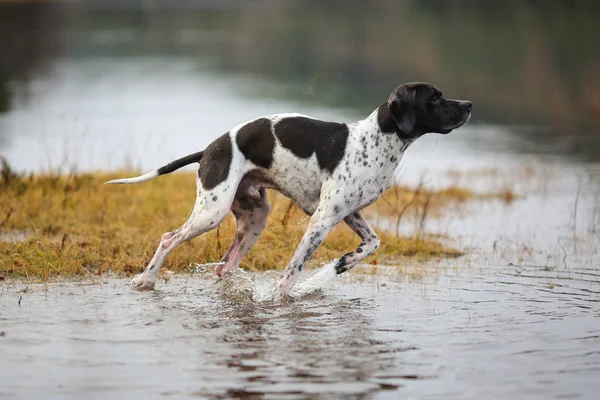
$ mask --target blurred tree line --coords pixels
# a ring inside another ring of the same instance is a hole
[[[0,7],[0,112],[9,109],[14,82],[25,81],[33,74],[44,73],[55,59],[62,57],[82,57],[181,56],[199,58],[202,66],[217,74],[244,74],[273,82],[268,92],[259,89],[255,95],[282,96],[339,107],[347,107],[366,112],[383,99],[394,84],[416,80],[431,81],[451,96],[474,100],[475,120],[499,124],[541,125],[558,134],[600,134],[600,1],[533,0],[399,0],[295,1],[120,1],[88,0],[72,5],[25,4]],[[127,40],[103,42],[94,39],[97,32],[127,32]]]

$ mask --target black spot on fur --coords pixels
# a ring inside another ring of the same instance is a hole
[[[334,268],[336,272],[338,275],[344,272],[348,271],[346,258],[352,254],[353,253],[346,253],[339,259]]]
[[[304,117],[292,117],[288,118],[284,118],[275,125],[275,134],[283,146],[293,152],[297,157],[304,158],[308,158],[314,153],[316,153],[318,163],[320,168],[330,173],[333,172],[343,157],[349,132],[346,124],[322,121]]]
[[[211,143],[206,149],[199,168],[198,175],[205,190],[211,190],[228,178],[232,157],[232,144],[228,132]]]
[[[217,196],[213,196],[212,199],[213,202],[215,202],[219,199],[218,198]]]
[[[271,131],[271,121],[264,118],[260,118],[243,126],[237,133],[236,138],[236,142],[240,150],[246,158],[256,165],[265,168],[270,168],[273,162],[273,155],[275,143],[275,139]]]

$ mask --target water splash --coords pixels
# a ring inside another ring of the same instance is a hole
[[[208,272],[212,273],[212,269],[211,268],[219,265],[226,264],[223,262],[218,262],[214,263],[206,263],[202,264],[194,263],[190,263],[190,269],[192,273],[196,273],[205,274]]]
[[[301,297],[314,292],[325,287],[326,284],[337,275],[335,270],[335,266],[338,260],[337,259],[329,262],[318,269],[310,272],[310,274],[304,279],[303,275],[292,289],[291,294],[292,297]]]
[[[245,299],[257,302],[273,301],[277,299],[278,293],[276,283],[280,276],[280,271],[271,270],[261,273],[251,274],[239,268],[230,273],[228,277],[217,281],[218,286],[227,296],[238,300]],[[333,260],[315,270],[308,271],[300,275],[298,281],[292,289],[290,295],[293,298],[300,298],[324,288],[331,279],[336,276],[335,267],[337,260]],[[207,264],[194,264],[193,272],[200,274],[205,277],[212,277],[212,267],[221,263],[209,263]]]

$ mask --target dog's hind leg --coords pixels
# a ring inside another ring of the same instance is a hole
[[[359,211],[352,214],[344,218],[345,223],[362,239],[362,241],[356,250],[345,254],[341,257],[339,259],[335,266],[335,270],[338,275],[356,266],[358,263],[378,249],[380,244],[380,240],[377,235],[370,226]]]
[[[226,272],[238,267],[241,261],[256,243],[260,235],[266,226],[268,217],[270,210],[270,205],[265,188],[255,189],[250,191],[238,192],[232,206],[232,211],[236,219],[236,235],[233,243],[221,260],[224,264],[216,267],[214,273],[221,278]]]
[[[217,227],[228,214],[232,205],[237,185],[226,182],[221,185],[230,189],[221,190],[218,196],[215,195],[215,191],[208,192],[201,190],[201,186],[198,181],[199,193],[194,208],[189,218],[184,225],[172,232],[165,233],[162,237],[159,245],[152,259],[142,274],[136,276],[131,283],[132,288],[140,290],[148,290],[153,288],[158,277],[160,269],[168,254],[180,244]]]

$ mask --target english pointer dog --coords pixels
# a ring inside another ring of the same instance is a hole
[[[426,83],[407,83],[396,88],[386,100],[366,118],[352,124],[323,121],[299,114],[277,114],[254,119],[237,126],[215,140],[204,150],[176,160],[160,168],[135,178],[113,180],[107,183],[128,184],[143,182],[174,171],[188,164],[198,162],[197,197],[191,216],[180,228],[162,235],[159,246],[144,272],[132,279],[132,287],[141,290],[153,288],[166,256],[180,244],[217,227],[231,211],[235,217],[237,229],[235,239],[214,272],[219,277],[237,267],[256,242],[266,225],[270,207],[265,189],[274,189],[291,199],[310,217],[309,225],[292,258],[276,284],[281,298],[288,295],[298,276],[313,253],[336,224],[343,221],[363,240],[356,249],[343,255],[336,261],[335,272],[340,274],[352,268],[378,248],[381,242],[360,211],[379,198],[383,192],[394,184],[394,174],[405,151],[412,142],[426,133],[448,133],[466,123],[471,116],[472,102],[446,99],[436,87]]]

